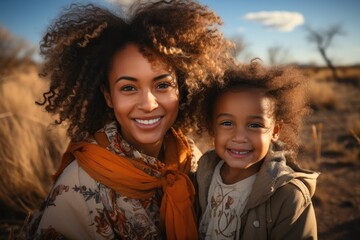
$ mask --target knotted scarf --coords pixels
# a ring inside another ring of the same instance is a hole
[[[55,181],[65,168],[75,159],[78,163],[93,179],[126,196],[136,199],[147,199],[153,196],[156,189],[162,187],[164,194],[161,203],[160,212],[161,226],[166,232],[167,239],[197,239],[197,232],[195,212],[193,206],[195,191],[191,181],[186,173],[190,172],[192,155],[190,147],[188,142],[184,135],[179,131],[171,129],[164,140],[166,139],[165,166],[160,169],[161,173],[161,177],[150,176],[142,170],[150,167],[146,164],[126,157],[116,155],[105,148],[104,144],[99,145],[90,143],[85,141],[69,144],[68,148],[64,154],[59,168],[54,177]],[[95,138],[100,142],[106,138],[105,133],[101,132]]]

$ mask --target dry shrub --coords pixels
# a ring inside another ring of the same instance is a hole
[[[346,146],[346,142],[330,142],[329,144],[325,145],[324,146],[323,153],[325,159],[332,158],[336,159],[336,164],[348,164],[354,166],[358,164],[359,164],[358,158],[360,153],[360,149],[358,148],[347,148]]]
[[[351,134],[355,137],[359,144],[360,144],[359,140],[360,136],[360,114],[358,113],[352,113],[348,118],[348,128]]]
[[[302,67],[302,69],[299,65],[299,68],[301,68],[303,75],[306,77],[314,76],[317,72],[318,71],[319,71],[317,67]]]
[[[324,144],[323,151],[328,153],[330,154],[337,155],[344,155],[345,150],[346,150],[345,146],[341,143],[333,141],[329,143],[325,145]]]
[[[312,80],[310,81],[315,81],[324,82],[333,81],[332,74],[330,69],[325,67],[315,67],[313,68],[303,68],[303,72]]]
[[[65,130],[60,128],[50,128],[50,123],[54,121],[43,109],[35,104],[35,100],[38,100],[42,93],[47,87],[47,82],[38,78],[36,69],[31,69],[27,72],[15,73],[0,80],[0,172],[1,176],[0,181],[0,201],[4,204],[8,206],[14,211],[26,212],[31,211],[39,207],[40,202],[45,198],[51,184],[50,175],[54,173],[56,167],[59,162],[62,153],[68,141],[65,134]]]
[[[345,159],[347,159],[347,162],[352,164],[356,166],[360,164],[359,160],[360,154],[360,149],[358,148],[353,148],[351,149],[347,149],[345,152]]]
[[[358,78],[356,79],[360,80],[359,76],[360,72],[360,70],[359,66],[347,66],[345,67],[339,67],[338,69],[339,75],[342,79],[347,78]]]
[[[341,97],[340,95],[336,93],[336,84],[332,82],[310,81],[309,84],[309,100],[311,107],[315,110],[329,109],[332,110],[337,109],[340,105],[341,101]]]

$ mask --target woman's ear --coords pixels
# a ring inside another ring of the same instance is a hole
[[[274,142],[276,142],[279,138],[280,132],[283,124],[282,120],[281,122],[276,122],[273,130],[272,135],[271,141]]]
[[[108,91],[105,87],[101,87],[101,92],[102,90],[103,95],[108,106],[108,107],[113,108],[113,105],[111,97],[109,90]]]

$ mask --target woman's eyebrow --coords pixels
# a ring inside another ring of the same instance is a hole
[[[126,76],[122,76],[118,78],[115,82],[116,83],[122,80],[137,81],[138,79],[134,77]],[[172,79],[172,75],[170,74],[161,74],[161,75],[154,77],[153,80],[156,81],[164,78],[171,77]]]
[[[172,78],[172,75],[170,74],[162,74],[158,76],[153,79],[155,81],[165,78],[169,77]]]
[[[121,80],[138,81],[137,80],[137,79],[133,77],[127,76],[122,76],[118,78],[115,82],[116,83],[120,81]]]

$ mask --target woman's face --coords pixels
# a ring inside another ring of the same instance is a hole
[[[175,121],[178,113],[179,99],[179,92],[176,78],[172,71],[164,64],[159,61],[156,65],[152,64],[141,54],[137,45],[133,44],[128,44],[125,48],[117,52],[114,56],[111,68],[109,72],[109,92],[104,91],[104,96],[109,107],[114,109],[115,116],[121,127],[123,138],[140,151],[152,156],[157,157],[165,134]]]

